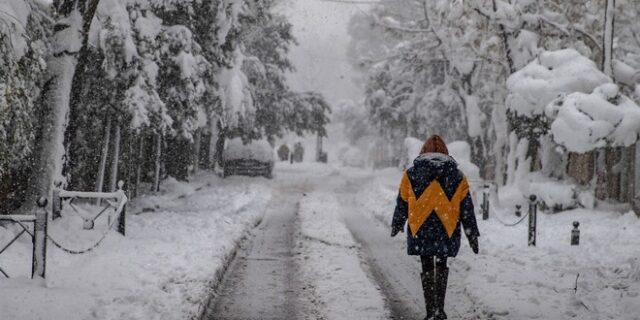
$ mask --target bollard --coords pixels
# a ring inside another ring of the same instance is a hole
[[[529,217],[528,240],[528,246],[536,246],[536,237],[537,211],[537,207],[536,196],[532,194],[529,198],[530,202],[529,207]]]
[[[62,201],[60,197],[60,189],[62,185],[62,182],[58,181],[54,183],[55,187],[52,192],[52,218],[53,220],[57,219],[61,217],[62,203]]]
[[[489,218],[489,195],[490,189],[489,191],[490,185],[488,184],[484,184],[483,189],[483,199],[482,204],[483,220],[488,220]]]
[[[45,197],[41,197],[37,200],[37,204],[40,209],[36,211],[36,218],[34,226],[33,243],[32,273],[32,279],[36,276],[43,278],[45,278],[46,264],[46,245],[48,213],[45,209],[48,202]]]
[[[574,227],[571,232],[571,244],[572,246],[576,245],[575,246],[579,245],[580,234],[579,225],[580,224],[578,221],[574,221],[573,223],[573,227]]]
[[[521,217],[522,213],[521,215],[521,207],[523,207],[519,204],[518,204],[514,206],[516,207],[516,209],[515,213],[516,217]]]

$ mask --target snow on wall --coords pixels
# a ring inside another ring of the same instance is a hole
[[[590,93],[597,87],[606,83],[610,83],[611,79],[600,71],[594,62],[572,49],[545,51],[523,68],[510,76],[507,81],[507,87],[510,93],[506,101],[507,109],[521,116],[531,116],[543,114],[546,106],[560,95],[576,92]]]
[[[548,105],[546,114],[551,118],[555,118],[551,125],[551,133],[555,142],[564,147],[569,151],[582,153],[608,145],[617,146],[628,146],[636,142],[640,131],[640,107],[634,102],[619,92],[618,86],[612,83],[608,83],[598,87],[591,93],[575,92]]]

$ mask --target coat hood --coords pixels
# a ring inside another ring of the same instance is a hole
[[[458,170],[456,161],[451,156],[440,153],[423,153],[414,160],[414,170],[419,170],[429,181],[443,176],[447,176],[453,174]]]

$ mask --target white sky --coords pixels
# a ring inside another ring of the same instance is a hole
[[[347,62],[346,51],[350,38],[346,31],[350,17],[360,9],[366,9],[366,5],[344,4],[319,0],[286,0],[280,8],[293,25],[294,36],[298,39],[299,45],[291,48],[290,57],[297,70],[295,73],[288,75],[290,85],[294,90],[303,91],[317,91],[323,93],[325,97],[332,105],[343,99],[361,99],[362,91],[352,80],[354,71]]]

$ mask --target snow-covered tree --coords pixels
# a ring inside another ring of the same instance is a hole
[[[43,85],[46,65],[44,60],[48,50],[49,22],[43,9],[33,1],[12,0],[0,3],[0,62],[0,121],[0,212],[11,209],[21,202],[27,184],[38,126],[38,99]]]
[[[43,93],[42,104],[42,113],[40,135],[41,139],[37,141],[34,157],[35,159],[23,209],[23,213],[34,206],[37,197],[50,195],[54,181],[63,181],[62,168],[65,156],[64,136],[67,125],[67,119],[73,94],[78,92],[78,86],[83,82],[76,77],[76,67],[80,64],[79,70],[84,70],[83,64],[87,63],[89,31],[99,0],[53,0],[53,6],[56,19],[51,39],[52,49],[48,56],[47,65],[47,84]],[[76,90],[71,90],[74,85],[74,78]]]

